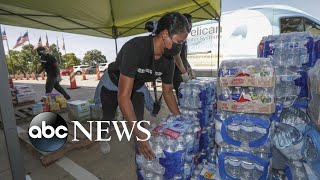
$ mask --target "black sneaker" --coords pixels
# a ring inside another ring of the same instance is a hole
[[[70,100],[72,98],[68,95],[66,95],[63,97],[67,100]]]

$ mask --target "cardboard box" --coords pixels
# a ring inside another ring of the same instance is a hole
[[[240,102],[224,101],[218,101],[218,110],[230,111],[234,112],[247,113],[268,114],[271,114],[275,112],[275,103],[271,103],[261,104],[250,102],[244,102],[238,103]]]
[[[18,104],[19,103],[33,101],[35,101],[36,97],[36,94],[33,92],[29,92],[31,93],[17,94],[16,95]]]
[[[88,101],[78,100],[73,101],[67,102],[68,110],[68,115],[71,120],[76,120],[80,121],[89,120],[90,118],[90,105]]]
[[[246,87],[274,87],[275,85],[275,79],[272,77],[262,77],[258,78],[245,76],[242,76],[238,77],[219,77],[218,80],[220,86],[223,87],[237,86]]]
[[[16,85],[15,88],[16,93],[19,94],[31,93],[34,92],[32,88],[30,86],[20,85]]]
[[[90,106],[88,101],[78,100],[73,101],[67,102],[68,109],[71,110],[77,111],[80,112],[85,111],[89,111],[90,113]]]

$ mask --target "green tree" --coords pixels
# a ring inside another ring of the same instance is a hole
[[[19,69],[18,65],[20,60],[19,61],[20,57],[20,51],[12,50],[9,51],[9,52],[11,56],[10,55],[10,59],[8,55],[6,55],[6,56],[8,71],[12,74],[17,73],[18,67]]]
[[[61,64],[63,67],[64,68],[72,67],[72,66],[80,64],[80,59],[76,57],[74,53],[68,53],[62,56]]]
[[[20,67],[21,72],[25,73],[24,74],[28,72],[28,73],[35,72],[38,68],[40,65],[40,58],[38,55],[36,50],[32,44],[28,44],[23,46],[21,51],[20,52],[20,58],[19,62],[22,67]]]
[[[93,50],[87,51],[84,56],[83,61],[85,64],[89,64],[89,65],[93,66],[100,63],[105,63],[107,62],[106,58],[102,53],[101,51],[95,49]]]

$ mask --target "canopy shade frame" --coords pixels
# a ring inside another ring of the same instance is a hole
[[[114,38],[117,47],[117,38],[129,36],[144,33],[144,23],[150,20],[158,20],[163,14],[174,11],[192,14],[194,22],[211,19],[219,22],[219,38],[220,36],[221,0],[163,0],[157,1],[143,0],[97,0],[93,1],[83,0],[71,0],[67,1],[61,0],[50,1],[32,0],[25,1],[17,0],[0,0],[0,20],[1,24],[56,31],[108,38]],[[13,179],[24,179],[24,162],[20,151],[18,135],[16,129],[17,128],[14,116],[12,102],[8,84],[8,72],[7,68],[3,42],[0,42],[0,81],[2,85],[0,87],[0,93],[4,95],[0,105],[0,120],[2,121],[10,164],[10,168]],[[112,1],[114,1],[117,8],[122,8],[121,3],[125,6],[124,1],[130,2],[129,6],[123,7],[119,12],[113,12],[107,13],[108,8],[113,6]],[[148,8],[134,6],[139,14],[137,15],[130,11],[130,5],[140,4],[144,7],[143,1],[149,4]],[[220,37],[218,40],[218,65],[219,61]],[[80,4],[77,9],[72,7],[74,2],[74,5]],[[2,32],[0,28],[0,37],[2,37]],[[201,9],[205,13],[200,13]]]
[[[46,12],[38,11],[38,9],[28,9],[23,6],[18,8],[25,8],[27,12],[20,12],[19,13],[20,9],[16,10],[12,8],[8,8],[8,6],[12,7],[11,6],[10,2],[5,0],[0,0],[0,20],[9,16],[14,16],[22,18],[21,21],[25,20],[31,23],[23,26],[34,28],[43,29],[72,33],[95,36],[99,37],[112,38],[125,37],[137,34],[144,33],[144,23],[150,20],[154,19],[158,19],[166,13],[171,12],[170,10],[166,11],[160,11],[160,13],[135,21],[130,22],[125,25],[117,25],[116,19],[115,19],[113,7],[112,0],[109,0],[110,9],[110,14],[112,23],[108,25],[94,23],[90,25],[87,25],[86,22],[79,22],[84,19],[76,19],[62,15],[55,14],[51,14]],[[220,19],[221,13],[220,14],[221,7],[217,10],[211,6],[213,2],[217,2],[221,5],[221,0],[191,0],[187,2],[192,2],[194,6],[190,7],[190,6],[180,8],[175,11],[183,13],[188,13],[192,15],[195,22],[209,19],[216,20]],[[4,20],[1,24],[12,25],[16,25],[20,23],[12,24],[8,23]],[[56,21],[61,21],[61,23],[50,23],[53,19]],[[130,32],[134,30],[138,30],[139,31]],[[112,30],[116,27],[116,31]],[[66,27],[60,27],[62,26],[68,26]],[[118,34],[114,34],[115,31]]]

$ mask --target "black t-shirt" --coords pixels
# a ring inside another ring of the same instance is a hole
[[[108,72],[112,81],[115,85],[119,85],[118,84],[120,73],[131,78],[135,78],[133,88],[133,90],[136,90],[143,86],[145,82],[151,82],[154,78],[152,72],[153,67],[152,64],[153,57],[152,50],[152,36],[143,36],[134,38],[124,44],[117,56],[116,61],[108,65]],[[163,83],[168,84],[172,84],[174,68],[174,62],[173,58],[166,58],[163,56],[154,62],[155,66],[155,72],[156,78],[161,77]]]
[[[55,66],[56,61],[57,62],[56,58],[52,55],[50,54],[46,54],[41,57],[41,64],[42,66],[45,70],[48,76],[53,77],[57,77],[59,70],[57,66]]]

